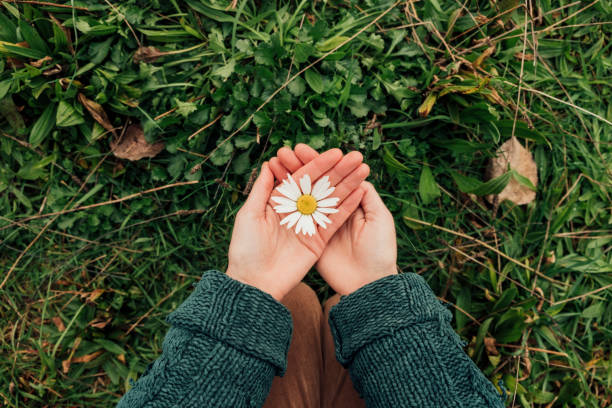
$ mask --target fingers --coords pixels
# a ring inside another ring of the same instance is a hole
[[[294,150],[284,147],[278,150],[278,158],[282,166],[294,172],[304,164],[309,163],[320,155],[314,149],[304,144],[297,144]],[[360,152],[354,151],[349,153],[341,159],[339,163],[323,175],[329,177],[330,184],[334,186],[338,185],[345,178],[350,175],[354,177],[354,171],[362,164],[363,156]],[[366,171],[365,167],[358,170],[361,176],[365,172],[365,176],[356,185],[354,181],[350,184],[356,189],[369,173],[369,166]],[[342,198],[346,197],[352,190],[349,190]],[[355,176],[354,179],[360,178]]]
[[[324,242],[326,243],[331,239],[334,234],[344,223],[358,207],[364,194],[364,189],[358,188],[347,197],[338,208],[338,212],[333,214],[329,215],[329,219],[332,221],[326,229],[319,228],[319,232]]]
[[[281,162],[278,157],[274,157],[269,161],[270,168],[275,178],[279,181],[281,181],[287,178],[287,174],[289,174],[294,173],[289,171],[288,170]]]
[[[278,150],[277,155],[278,158],[284,167],[291,173],[296,172],[299,168],[303,166],[304,163],[300,161],[296,155],[293,150],[287,147],[283,147]]]
[[[295,146],[294,151],[297,158],[304,164],[306,164],[315,159],[319,154],[316,150],[305,144],[301,143]]]
[[[342,153],[340,149],[331,149],[321,154],[313,160],[299,168],[292,176],[297,183],[307,173],[313,183],[339,163],[343,157]]]
[[[255,182],[243,208],[247,209],[248,211],[252,211],[258,214],[264,214],[269,198],[274,187],[274,176],[269,166],[269,162],[264,162],[259,175]]]
[[[365,179],[368,177],[370,170],[369,165],[362,163],[349,174],[338,184],[337,183],[334,193],[331,195],[334,197],[338,197],[340,202],[344,201],[352,192],[360,187]]]
[[[363,197],[361,201],[361,206],[363,209],[367,220],[371,219],[375,217],[383,215],[385,216],[390,215],[390,213],[381,198],[372,184],[368,182],[363,182],[360,189],[364,191]]]
[[[339,185],[347,177],[353,174],[356,169],[361,165],[363,160],[363,156],[360,152],[352,151],[343,157],[339,163],[323,175],[329,177],[330,184],[333,186]],[[368,169],[366,176],[369,174],[369,166]],[[355,186],[355,188],[359,186],[361,182]],[[363,181],[364,177],[361,181]]]
[[[369,174],[370,169],[367,165],[362,163],[363,157],[361,153],[354,151],[344,156],[336,165],[325,174],[329,179],[330,185],[336,187],[333,196],[339,198],[340,203],[354,190],[360,186],[362,182]],[[302,163],[306,164],[311,162],[320,155],[315,150],[304,144],[297,144],[294,150],[284,147],[278,150],[279,165],[293,171],[300,168]]]

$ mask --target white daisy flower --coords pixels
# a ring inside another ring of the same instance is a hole
[[[321,177],[312,187],[310,176],[307,174],[300,179],[300,187],[289,174],[287,179],[275,189],[284,196],[282,197],[274,196],[270,198],[278,204],[274,209],[278,214],[287,213],[291,213],[280,221],[280,225],[287,225],[288,230],[295,225],[296,234],[302,233],[311,236],[316,233],[315,222],[325,229],[332,222],[325,214],[337,213],[339,209],[333,208],[339,203],[339,198],[328,198],[334,191],[336,187],[330,187],[329,176]]]

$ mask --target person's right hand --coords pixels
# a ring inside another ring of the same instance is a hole
[[[338,294],[345,295],[351,293],[363,286],[381,278],[397,273],[397,248],[395,227],[393,217],[371,183],[363,182],[360,188],[364,191],[360,206],[339,229],[330,240],[316,265],[317,270],[326,281]],[[293,151],[286,147],[279,150],[277,156],[279,160],[270,160],[270,167],[275,174],[286,174],[287,170],[292,172],[315,159],[319,155],[315,150],[304,144],[298,144]]]

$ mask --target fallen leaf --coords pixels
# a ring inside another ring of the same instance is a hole
[[[537,167],[530,152],[522,146],[516,137],[513,137],[501,145],[497,152],[497,156],[491,160],[488,171],[488,178],[492,179],[505,174],[508,170],[508,166],[522,176],[530,181],[533,186],[537,186],[538,179],[537,172]],[[518,205],[523,205],[532,202],[536,196],[536,192],[521,183],[513,176],[504,189],[497,195],[491,195],[487,196],[487,200],[492,203],[509,200]]]
[[[494,44],[484,50],[483,53],[471,64],[475,67],[480,67],[484,60],[490,56],[495,52],[496,48],[496,44]]]
[[[490,19],[486,16],[481,14],[479,14],[475,16],[475,20],[480,24],[482,25],[487,23],[489,20]]]
[[[63,332],[65,330],[65,326],[63,322],[59,316],[56,316],[52,318],[52,321],[58,330],[59,332]]]
[[[484,342],[485,347],[488,354],[491,355],[499,355],[499,353],[497,349],[496,350],[495,342],[496,344],[495,338],[491,337],[485,337]]]
[[[69,372],[71,361],[70,359],[66,359],[62,361],[62,370],[64,374],[67,374]]]
[[[75,340],[69,356],[68,358],[62,361],[62,369],[65,374],[69,371],[73,356],[80,345],[82,340],[82,337],[77,337]]]
[[[35,66],[33,67],[39,68],[44,64],[47,62],[52,61],[52,58],[49,56],[45,56],[45,57],[36,61],[30,62],[30,65]]]
[[[524,367],[525,370],[523,376],[519,377],[518,382],[523,381],[530,377],[531,373],[532,366],[528,351],[525,351],[525,352],[522,359],[521,358],[521,363]]]
[[[99,298],[105,291],[104,289],[98,288],[100,289],[96,289],[91,292],[83,292],[79,294],[80,297],[84,299],[88,302],[93,302]]]
[[[164,142],[159,142],[152,144],[148,143],[145,139],[144,133],[141,127],[137,125],[132,125],[127,130],[124,136],[117,142],[111,141],[110,145],[114,155],[119,158],[135,161],[147,157],[151,158],[154,157],[164,149]]]
[[[71,86],[75,86],[78,88],[82,88],[83,84],[79,81],[77,80],[73,80],[69,78],[61,78],[60,77],[59,82],[63,89],[66,89]]]
[[[418,109],[418,112],[419,116],[423,117],[427,117],[431,111],[437,99],[437,94],[433,93],[430,93],[422,104]]]
[[[527,61],[533,61],[535,58],[534,54],[528,53],[517,52],[514,56],[518,59],[521,60],[523,59]]]
[[[79,92],[78,99],[83,105],[94,119],[105,129],[111,132],[116,136],[114,129],[105,111],[101,105],[96,102],[89,99],[83,94]]]
[[[61,65],[57,64],[55,66],[44,71],[43,74],[45,76],[50,76],[55,75],[61,73],[63,69]]]
[[[155,62],[157,59],[165,54],[157,49],[156,47],[150,46],[141,47],[134,53],[133,58],[134,62]]]
[[[90,321],[89,326],[97,328],[102,329],[108,325],[110,323],[111,319],[111,318],[106,319],[108,320],[94,319],[91,323]]]
[[[72,358],[70,363],[85,363],[89,362],[93,360],[102,354],[103,352],[104,351],[100,350],[93,353],[82,356]]]

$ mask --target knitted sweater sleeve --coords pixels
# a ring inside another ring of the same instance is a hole
[[[369,408],[391,407],[504,407],[503,398],[462,349],[462,342],[450,325],[451,314],[437,299],[423,278],[415,274],[407,273],[382,278],[342,298],[338,304],[331,309],[329,320],[336,347],[336,357],[349,371],[355,387]]]
[[[164,340],[162,354],[147,370],[119,402],[117,408],[210,407],[259,407],[263,405],[275,375],[283,375],[286,368],[286,358],[292,331],[291,313],[284,306],[262,291],[234,280],[217,271],[210,271],[205,273],[192,294],[166,320],[172,325]]]

